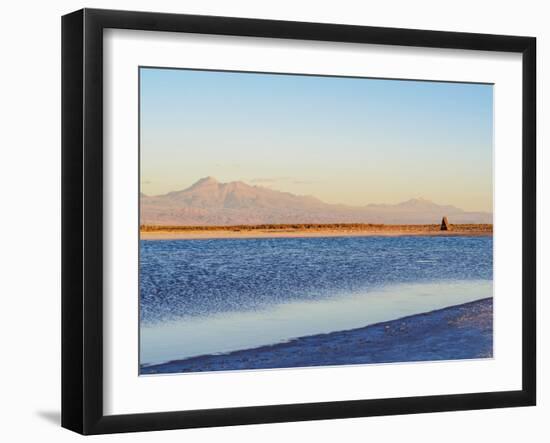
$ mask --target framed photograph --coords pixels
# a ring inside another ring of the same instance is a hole
[[[83,434],[93,434],[535,405],[536,397],[536,278],[535,38],[236,18],[84,9],[62,17],[62,254],[62,426]]]

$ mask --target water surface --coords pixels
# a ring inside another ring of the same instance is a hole
[[[140,363],[144,365],[180,359],[198,355],[233,351],[282,341],[301,336],[353,328],[492,296],[492,237],[358,237],[141,241],[140,256]]]

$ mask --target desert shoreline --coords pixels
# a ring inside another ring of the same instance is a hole
[[[492,358],[493,298],[489,297],[474,301],[353,329],[300,337],[284,342],[219,354],[210,354],[141,367],[139,375],[146,375],[233,370],[272,369],[359,364],[372,364]]]
[[[297,238],[340,237],[381,236],[389,237],[414,236],[444,236],[448,237],[461,236],[493,236],[493,226],[488,224],[477,224],[451,225],[450,230],[440,231],[440,225],[389,225],[335,224],[333,225],[287,225],[215,226],[142,226],[140,230],[140,240],[179,240],[202,239],[243,239],[266,238]]]

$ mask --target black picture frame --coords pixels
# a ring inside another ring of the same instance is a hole
[[[294,421],[523,406],[535,405],[536,401],[536,59],[536,38],[526,37],[402,29],[207,16],[83,9],[64,16],[62,20],[62,426],[82,434],[95,434]],[[103,143],[103,30],[108,28],[293,39],[506,52],[522,54],[523,77],[522,118],[523,181],[522,322],[522,390],[493,392],[299,404],[289,404],[123,415],[103,415],[103,308],[102,289],[103,249]]]

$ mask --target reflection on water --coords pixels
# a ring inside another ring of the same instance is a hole
[[[202,354],[224,352],[278,342],[295,337],[352,328],[492,296],[492,237],[342,237],[338,238],[317,238],[142,241],[140,253],[140,286],[141,364],[150,364]]]
[[[294,301],[270,307],[260,311],[220,313],[208,316],[185,318],[141,327],[141,364],[160,363],[199,355],[226,352],[280,342],[297,337],[362,327],[367,325],[464,303],[492,296],[492,282],[487,280],[434,283],[393,285],[368,293],[336,296],[332,298],[313,301]]]

